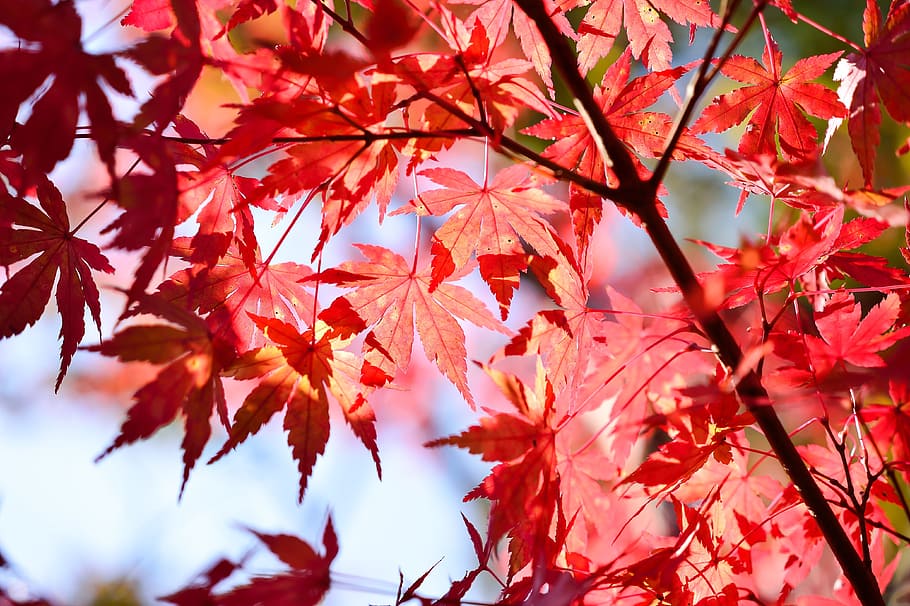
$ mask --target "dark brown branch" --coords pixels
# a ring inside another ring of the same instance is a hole
[[[765,437],[814,518],[862,604],[866,606],[885,606],[876,580],[860,556],[808,470],[771,404],[768,394],[755,371],[750,370],[736,386],[736,394],[756,420]],[[706,306],[703,290],[686,258],[656,208],[645,207],[639,214],[654,245],[706,334],[716,348],[719,359],[730,369],[738,369],[743,356],[739,345],[715,310]]]
[[[367,130],[357,133],[317,135],[283,136],[275,137],[270,141],[274,144],[354,141],[368,144],[375,141],[437,138],[460,139],[467,137],[482,136],[476,129],[469,128],[461,129],[445,129],[437,131],[422,131],[398,130],[379,133],[375,133]],[[162,139],[179,143],[205,145],[222,145],[231,141],[231,137],[203,138],[185,137],[162,135]],[[91,134],[82,132],[75,135],[76,138],[91,138]]]
[[[605,198],[614,198],[618,191],[601,182],[585,177],[562,165],[543,156],[512,138],[494,130],[490,125],[484,123],[468,114],[447,100],[427,90],[421,90],[420,96],[433,102],[456,117],[480,131],[480,135],[489,139],[491,145],[498,151],[507,155],[528,160],[551,171],[555,178],[574,183]]]
[[[656,204],[656,183],[643,181],[638,177],[631,155],[622,142],[616,137],[596,103],[593,94],[577,68],[575,55],[547,13],[542,0],[515,0],[516,4],[535,22],[551,53],[555,66],[576,99],[576,105],[588,113],[586,123],[609,157],[621,185],[611,200],[638,215],[651,240],[702,328],[713,344],[719,359],[729,369],[738,369],[743,358],[741,348],[715,309],[706,304],[704,292],[690,264],[658,211]],[[802,459],[772,406],[767,392],[757,374],[751,370],[736,384],[736,392],[743,404],[752,414],[820,529],[861,603],[867,606],[885,606],[876,580],[859,555]]]
[[[607,156],[603,159],[619,178],[623,186],[648,186],[638,178],[636,166],[626,147],[613,131],[600,107],[594,97],[589,86],[576,67],[577,57],[559,31],[547,12],[542,0],[515,0],[516,4],[532,19],[545,39],[554,64],[572,95],[574,104],[588,126],[591,135],[598,147]],[[635,201],[615,196],[610,198],[632,211],[637,210],[627,205]]]

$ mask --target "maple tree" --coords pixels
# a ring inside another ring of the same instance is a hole
[[[280,415],[299,474],[299,500],[328,441],[334,405],[382,474],[377,392],[396,390],[405,399],[415,342],[478,419],[453,435],[428,437],[426,448],[462,448],[495,465],[464,500],[489,500],[488,519],[463,522],[478,563],[441,596],[420,589],[431,568],[397,591],[396,603],[461,604],[483,577],[499,584],[498,604],[882,604],[908,553],[910,413],[910,276],[909,184],[879,170],[886,156],[910,151],[890,136],[910,125],[910,0],[848,2],[863,39],[816,21],[789,0],[567,0],[344,0],[133,0],[118,17],[130,40],[117,52],[89,52],[78,5],[71,0],[0,0],[0,82],[0,260],[7,270],[0,289],[0,339],[22,333],[46,312],[53,291],[60,320],[59,390],[79,349],[156,367],[155,376],[136,390],[120,430],[102,457],[182,418],[183,492],[207,446],[223,427],[224,442],[208,462],[215,463]],[[328,520],[319,551],[298,537],[253,532],[289,570],[223,586],[245,563],[220,560],[193,584],[160,599],[177,605],[318,603],[332,587],[332,563],[345,541]],[[742,235],[739,245],[694,242],[723,261],[710,268],[691,261],[666,223],[679,209],[673,172],[684,163],[714,173],[740,194],[723,221],[749,207],[767,215],[767,231]],[[606,264],[637,264],[596,237],[610,204],[648,237],[664,269],[636,268],[635,284],[603,284]],[[54,170],[87,139],[106,180],[88,194],[97,205],[78,222]],[[234,92],[221,98],[232,124],[215,135],[187,107],[210,71],[222,75]],[[797,28],[819,32],[833,52],[790,57],[778,43]],[[393,221],[406,222],[413,238],[391,249],[358,227],[375,207],[382,231]],[[312,206],[320,208],[313,246],[292,261],[277,261]],[[118,324],[101,326],[105,274],[127,274]],[[474,379],[493,383],[503,397],[479,396]],[[345,261],[326,267],[328,247],[349,251]],[[115,248],[134,256],[133,270],[112,261]],[[281,232],[270,251],[259,246],[265,229]],[[86,340],[86,310],[103,338]],[[144,98],[134,85],[141,77],[154,83]],[[465,146],[483,158],[462,166]],[[232,402],[227,383],[247,394]],[[0,586],[0,603],[17,603]]]

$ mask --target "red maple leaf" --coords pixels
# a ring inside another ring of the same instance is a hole
[[[866,185],[871,185],[876,154],[880,139],[879,129],[881,122],[880,99],[894,120],[910,124],[910,106],[906,102],[910,95],[910,3],[896,0],[892,2],[883,24],[879,4],[874,0],[867,0],[863,17],[864,47],[860,53],[852,53],[839,62],[834,74],[834,79],[841,82],[837,96],[849,109],[848,130],[854,151],[859,159]],[[836,116],[829,122],[829,132],[838,127],[843,120],[843,116]]]
[[[719,20],[706,0],[596,0],[591,5],[578,29],[580,36],[578,44],[579,67],[584,74],[590,71],[600,59],[608,54],[621,30],[627,34],[632,54],[652,70],[665,70],[670,68],[672,57],[670,46],[673,36],[665,22],[660,19],[659,13],[665,14],[677,23],[705,26],[718,24]]]
[[[524,56],[533,63],[535,69],[552,97],[553,96],[552,63],[549,50],[532,20],[521,10],[516,8],[512,0],[466,0],[466,4],[475,4],[480,5],[472,14],[467,24],[469,28],[473,28],[473,23],[480,22],[488,36],[491,50],[501,46],[507,38],[510,20]],[[577,37],[565,13],[557,8],[551,0],[544,0],[547,11],[557,28],[568,37],[575,39]]]
[[[721,65],[721,70],[726,76],[748,85],[716,98],[691,127],[694,132],[722,132],[750,118],[738,149],[742,154],[777,154],[777,139],[785,160],[800,160],[812,155],[817,147],[817,130],[806,117],[805,113],[824,119],[845,117],[845,109],[834,92],[820,84],[809,82],[822,75],[841,53],[811,56],[798,61],[783,75],[781,67],[782,54],[772,39],[764,50],[761,64],[749,57],[734,55]]]
[[[730,262],[721,266],[715,271],[701,275],[705,281],[719,280],[728,296],[722,306],[732,308],[744,305],[761,295],[777,292],[783,288],[794,284],[802,277],[822,265],[849,243],[838,239],[843,227],[844,206],[837,206],[829,210],[817,212],[812,218],[805,214],[801,216],[799,221],[777,239],[777,249],[770,244],[753,247],[730,248],[701,242],[713,252]],[[874,227],[866,225],[865,231],[875,233]],[[854,241],[853,246],[860,245]]]
[[[105,228],[102,233],[116,231],[111,246],[128,250],[147,248],[128,293],[128,304],[141,299],[156,270],[166,257],[171,246],[178,218],[179,201],[178,197],[176,161],[167,142],[159,136],[140,136],[123,143],[136,153],[141,161],[152,170],[148,172],[132,172],[114,181],[112,195],[124,212]]]
[[[816,304],[822,310],[815,312],[816,335],[793,329],[771,333],[775,354],[788,361],[791,365],[781,368],[774,377],[783,386],[790,388],[807,386],[817,390],[821,385],[832,392],[861,387],[881,374],[880,370],[859,372],[857,368],[880,369],[887,365],[881,353],[910,334],[910,327],[905,326],[900,314],[900,298],[894,293],[889,294],[882,302],[868,310],[865,316],[861,307],[849,292],[837,291],[833,295],[817,297]]]
[[[557,392],[562,390],[568,382],[577,383],[587,370],[590,352],[595,339],[601,336],[603,314],[588,307],[588,289],[569,250],[563,250],[557,258],[531,256],[529,265],[536,278],[547,293],[560,308],[541,310],[521,329],[501,351],[496,353],[492,359],[497,360],[513,355],[541,355],[548,376]]]
[[[134,46],[121,53],[153,75],[167,77],[157,85],[150,99],[143,104],[132,122],[135,129],[142,129],[154,123],[158,134],[176,118],[199,77],[206,60],[202,53],[201,42],[202,26],[197,5],[194,0],[170,0],[169,11],[177,24],[169,37],[155,36],[147,37]],[[136,21],[149,28],[162,25],[166,16],[158,12],[160,4],[148,1],[143,3],[148,12],[137,17]]]
[[[182,442],[184,469],[181,493],[195,464],[211,434],[210,416],[216,410],[224,426],[228,424],[226,403],[220,373],[233,362],[236,354],[232,340],[214,335],[206,321],[156,295],[141,298],[136,307],[136,312],[152,314],[172,324],[137,325],[124,328],[102,343],[86,349],[119,358],[122,362],[143,361],[155,364],[167,364],[153,380],[134,393],[134,401],[116,439],[98,458],[104,457],[117,448],[149,437],[159,429],[170,423],[182,412],[185,419],[185,434]]]
[[[890,404],[866,404],[860,413],[862,418],[870,424],[870,434],[880,448],[885,449],[888,444],[893,450],[893,461],[907,461],[910,456],[910,388],[905,377],[889,380],[889,392]]]
[[[519,274],[527,268],[524,249],[519,239],[524,240],[542,256],[555,256],[559,254],[552,228],[541,216],[565,209],[565,203],[538,189],[524,166],[515,165],[497,174],[490,183],[478,184],[463,172],[446,168],[424,170],[419,173],[446,187],[421,193],[411,205],[395,212],[412,210],[418,213],[440,216],[461,205],[457,212],[434,232],[432,247],[432,267],[430,289],[434,288],[450,275],[465,267],[472,254],[476,252],[481,275],[499,302],[502,319],[506,318],[513,292],[519,286]]]
[[[264,576],[254,576],[248,583],[236,586],[221,594],[214,593],[215,587],[227,579],[243,566],[245,558],[237,562],[222,558],[202,574],[199,581],[174,593],[159,597],[159,600],[181,606],[247,606],[253,604],[264,606],[280,606],[290,604],[305,606],[315,606],[321,602],[331,585],[330,568],[339,551],[338,541],[331,517],[328,517],[322,539],[324,553],[320,554],[307,542],[295,536],[286,534],[271,534],[250,530],[290,571]]]
[[[253,230],[253,220],[246,201],[257,184],[257,180],[237,175],[227,166],[214,161],[218,154],[216,147],[210,143],[201,146],[201,152],[188,145],[179,150],[181,162],[197,167],[197,171],[182,171],[177,174],[180,192],[177,223],[182,223],[195,215],[199,230],[193,237],[189,247],[188,261],[211,266],[227,253],[229,247],[236,238],[239,247],[246,250],[256,249],[256,239]],[[175,118],[175,129],[183,137],[204,141],[208,138],[195,123],[182,116]]]
[[[270,14],[277,10],[276,0],[240,0],[236,5],[236,9],[220,33],[219,36],[233,29],[242,24],[262,16],[266,14]]]
[[[826,303],[823,311],[816,315],[816,325],[821,339],[806,334],[812,363],[817,373],[823,375],[839,363],[847,363],[866,368],[882,367],[886,364],[879,354],[910,333],[910,327],[895,327],[900,312],[901,302],[897,294],[889,293],[882,302],[869,310],[865,317],[853,296],[844,291],[837,291]]]
[[[61,318],[61,364],[55,387],[59,387],[85,330],[84,314],[87,306],[100,333],[100,306],[99,293],[92,276],[92,270],[112,273],[114,269],[96,245],[74,236],[61,194],[50,181],[42,178],[37,188],[38,208],[22,198],[9,195],[5,188],[0,189],[0,235],[4,244],[0,249],[0,264],[7,268],[7,279],[0,288],[0,339],[20,333],[39,319],[50,299],[50,295],[56,279],[56,305]],[[10,265],[27,261],[10,277],[8,271]],[[12,223],[25,229],[10,229]]]
[[[493,501],[488,532],[489,540],[493,545],[506,535],[510,537],[510,573],[514,574],[532,560],[539,561],[548,551],[543,539],[548,536],[559,492],[559,481],[556,471],[554,412],[555,398],[551,384],[545,375],[542,365],[538,364],[535,385],[531,389],[515,376],[485,366],[481,366],[506,396],[519,414],[500,413],[482,418],[480,423],[459,434],[431,441],[425,445],[431,447],[450,445],[466,449],[488,461],[501,461],[483,481],[465,496],[464,501],[483,498]]]
[[[308,479],[318,456],[323,453],[329,437],[328,393],[332,394],[341,407],[347,421],[356,435],[371,453],[379,475],[381,471],[376,442],[375,415],[366,401],[358,381],[361,361],[354,354],[342,350],[348,343],[334,337],[323,322],[301,333],[291,324],[276,319],[251,316],[256,324],[275,345],[268,345],[242,354],[224,373],[237,379],[260,379],[259,384],[251,391],[235,414],[226,443],[210,462],[219,459],[256,432],[276,413],[285,409],[284,427],[288,432],[288,443],[297,462],[300,475],[299,500],[303,499]]]
[[[474,402],[467,384],[465,335],[455,317],[468,320],[479,326],[502,332],[508,332],[476,297],[466,289],[444,281],[434,288],[429,266],[420,271],[409,266],[403,257],[383,247],[360,244],[356,248],[367,258],[366,262],[349,262],[306,278],[356,288],[334,302],[319,316],[344,336],[372,327],[365,341],[365,368],[378,374],[373,378],[364,377],[367,382],[382,384],[392,380],[396,370],[408,368],[411,353],[415,326],[428,359],[435,362],[440,371],[453,383],[472,406]],[[463,272],[449,277],[455,279],[463,278]]]
[[[234,246],[211,267],[193,266],[175,273],[159,285],[157,293],[164,298],[205,315],[214,314],[215,329],[224,334],[233,335],[237,340],[238,349],[244,351],[259,344],[260,333],[250,315],[266,315],[290,322],[299,319],[308,323],[317,311],[316,303],[306,287],[297,282],[312,273],[308,266],[292,262],[266,264],[262,261],[258,248],[252,252],[252,259],[244,259]],[[175,244],[184,259],[191,257],[193,248],[184,246],[186,239],[179,239]],[[213,313],[223,309],[227,313]]]
[[[22,155],[26,169],[48,174],[57,163],[70,155],[80,111],[85,111],[91,123],[91,134],[97,145],[99,154],[112,174],[114,169],[114,152],[118,136],[118,127],[104,87],[108,86],[123,95],[132,96],[132,88],[125,72],[116,65],[113,54],[94,55],[85,52],[81,44],[82,22],[74,2],[52,2],[48,0],[1,0],[0,5],[0,25],[7,27],[20,39],[29,42],[19,48],[0,51],[0,81],[4,82],[4,91],[0,98],[0,142],[12,132],[12,144]],[[36,97],[26,122],[14,128],[16,115],[21,105],[32,97]],[[50,86],[41,87],[50,78]]]
[[[740,188],[741,192],[736,210],[737,215],[741,212],[749,194],[765,195],[795,207],[815,210],[840,204],[845,194],[838,188],[833,178],[826,173],[819,157],[793,162],[782,161],[777,154],[742,154],[726,148],[723,158],[718,157],[721,169],[735,180],[728,184]]]
[[[212,593],[215,586],[232,575],[241,566],[242,562],[237,563],[226,558],[222,558],[199,575],[199,580],[188,586],[176,592],[163,596],[156,597],[158,600],[171,603],[177,606],[211,606],[214,602]]]
[[[710,457],[715,457],[719,461],[726,463],[730,460],[730,447],[725,443],[724,436],[727,430],[714,432],[705,443],[698,443],[685,439],[674,440],[663,445],[627,477],[621,483],[629,483],[634,482],[644,485],[651,494],[656,494],[673,491],[686,481],[706,464]]]
[[[615,134],[636,153],[646,157],[656,157],[662,154],[673,120],[664,113],[642,111],[657,101],[688,69],[682,68],[648,74],[630,81],[631,67],[631,52],[627,49],[610,67],[605,74],[602,85],[593,93]],[[565,114],[557,118],[545,120],[522,131],[539,138],[554,141],[542,154],[585,177],[614,186],[617,181],[612,171],[607,168],[597,143],[590,133],[582,117],[574,114]],[[600,197],[571,183],[569,201],[579,250],[584,252],[595,225],[601,220],[603,203]],[[685,134],[674,152],[674,158],[699,157],[710,153],[703,143],[691,135]],[[645,176],[647,169],[639,163],[639,171]]]
[[[229,133],[230,142],[222,147],[218,161],[222,163],[260,153],[262,149],[272,146],[276,136],[299,141],[280,145],[288,155],[269,166],[269,172],[247,198],[247,203],[274,208],[274,197],[284,195],[280,209],[287,210],[299,197],[306,196],[306,204],[314,198],[313,189],[324,192],[322,227],[316,254],[330,237],[356,218],[375,198],[383,215],[398,181],[398,158],[396,150],[404,145],[405,137],[384,136],[397,129],[386,127],[385,123],[395,101],[395,85],[391,82],[376,82],[368,87],[370,94],[362,93],[367,87],[367,79],[359,73],[340,82],[334,82],[330,92],[323,92],[324,98],[297,94],[291,102],[279,94],[262,97],[244,107],[236,121],[238,126]]]
[[[520,113],[520,108],[528,108],[548,116],[554,115],[550,104],[534,83],[521,75],[533,68],[533,63],[515,58],[494,61],[495,40],[490,40],[483,24],[477,21],[470,29],[444,6],[436,5],[444,17],[446,42],[454,49],[456,55],[424,53],[404,56],[395,65],[394,73],[406,87],[413,87],[419,94],[442,99],[444,103],[453,105],[466,114],[485,122],[498,133],[514,124]],[[465,127],[464,121],[439,102],[426,101],[411,104],[409,113],[415,125],[425,130],[434,130]],[[450,145],[451,141],[441,140],[434,143],[435,149]],[[427,150],[434,149],[425,144]]]
[[[262,606],[283,606],[291,604],[298,606],[316,606],[321,603],[331,584],[330,567],[339,550],[337,537],[330,517],[323,532],[323,548],[325,553],[320,555],[306,542],[292,535],[253,532],[283,563],[290,567],[290,571],[282,574],[255,577],[248,583],[235,588],[224,594],[216,596],[212,603],[218,606],[248,606],[254,604]]]

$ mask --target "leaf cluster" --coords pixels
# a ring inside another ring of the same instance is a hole
[[[879,182],[882,109],[899,125],[910,126],[910,1],[853,3],[864,37],[856,42],[804,16],[787,0],[754,3],[665,0],[530,0],[291,2],[276,0],[135,0],[119,24],[137,37],[119,52],[89,53],[78,8],[71,0],[0,1],[0,22],[16,40],[0,54],[0,261],[8,270],[0,288],[0,339],[21,333],[44,314],[53,290],[61,323],[59,388],[85,335],[85,311],[102,331],[99,276],[117,271],[106,249],[123,249],[136,257],[116,331],[84,350],[157,367],[156,376],[136,390],[119,433],[102,457],[183,418],[183,489],[219,423],[228,437],[208,462],[218,461],[280,416],[299,475],[299,500],[329,439],[333,406],[381,472],[376,393],[405,393],[415,344],[478,417],[476,425],[425,445],[463,448],[494,466],[465,499],[491,502],[485,534],[464,519],[479,564],[437,599],[418,593],[429,571],[397,595],[397,603],[456,604],[487,574],[501,586],[496,604],[795,604],[832,602],[878,604],[900,561],[910,514],[906,493],[909,278],[866,246],[908,237],[905,183]],[[731,218],[747,204],[767,209],[768,229],[733,246],[698,242],[722,261],[697,275],[665,223],[676,199],[666,175],[693,162],[728,182],[740,197]],[[218,593],[214,588],[243,564],[220,561],[195,584],[162,599],[175,604],[317,604],[329,589],[339,542],[330,520],[324,530],[322,555],[297,537],[255,533],[290,570]],[[611,203],[650,237],[670,278],[639,270],[632,283],[604,285],[599,279],[608,263],[635,267],[633,252],[607,249],[595,236]],[[73,227],[74,206],[54,183],[56,168],[83,138],[90,141],[106,178],[96,209]],[[205,69],[221,72],[240,98],[227,131],[212,137],[186,109]],[[763,17],[772,10],[843,45],[837,53],[785,58]],[[328,252],[348,244],[374,207],[382,228],[406,222],[414,240],[390,249],[362,232],[346,260],[331,265]],[[129,118],[115,118],[113,93],[132,98],[137,76],[155,77],[155,88]],[[685,26],[703,57],[675,68],[681,50],[670,23]],[[254,24],[272,23],[277,43],[241,46],[239,34]],[[468,369],[474,359],[502,396],[481,394]],[[315,243],[292,261],[277,261],[303,232]],[[742,41],[760,29],[761,57],[740,55]],[[853,179],[832,152],[838,144],[853,150]],[[744,128],[734,151],[709,135]],[[574,107],[557,104],[554,82],[562,81]],[[278,243],[264,252],[262,234],[281,225]],[[523,143],[517,126],[544,144],[538,152]],[[670,306],[659,296],[628,297],[628,293],[674,292]],[[226,384],[251,386],[234,402]],[[722,79],[726,92],[702,99]],[[839,567],[825,568],[830,547]],[[480,150],[482,162],[458,159]],[[833,68],[834,88],[820,79]]]

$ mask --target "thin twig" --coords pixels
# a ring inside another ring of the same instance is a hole
[[[392,140],[423,139],[441,138],[450,139],[462,139],[466,137],[483,136],[476,130],[469,127],[459,129],[443,129],[438,131],[392,130],[386,132],[376,133],[366,130],[359,133],[343,133],[319,135],[282,136],[272,137],[271,144],[277,144],[323,142],[337,142],[352,141],[370,143],[377,141]],[[232,141],[231,137],[204,138],[161,135],[162,139],[173,142],[194,145],[223,145]],[[84,139],[92,138],[91,133],[76,133],[75,138]]]

